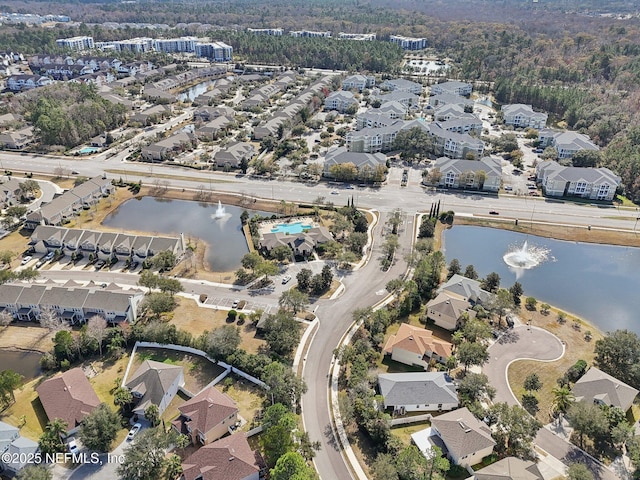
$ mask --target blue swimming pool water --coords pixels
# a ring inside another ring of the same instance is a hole
[[[95,153],[99,151],[99,148],[95,147],[85,147],[80,150],[79,149],[79,153],[84,154],[88,154]]]
[[[279,224],[272,228],[271,231],[273,233],[282,233],[295,234],[300,233],[311,228],[311,225],[305,224],[301,222],[295,222],[293,223]]]

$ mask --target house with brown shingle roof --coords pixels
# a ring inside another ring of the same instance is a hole
[[[385,344],[383,351],[385,355],[391,355],[392,360],[408,365],[415,365],[423,367],[426,370],[431,359],[444,363],[452,355],[452,347],[451,343],[433,336],[432,331],[418,327],[403,323],[395,335],[391,335]]]
[[[81,368],[74,368],[42,382],[36,389],[48,419],[52,421],[57,418],[67,422],[67,433],[72,434],[77,431],[83,419],[88,415],[101,403]]]
[[[631,406],[635,398],[638,394],[638,390],[628,385],[595,367],[591,367],[575,384],[572,391],[577,401],[582,401],[604,405],[619,407],[626,412]]]
[[[189,436],[193,444],[207,445],[230,432],[230,427],[236,424],[238,417],[238,407],[232,399],[211,385],[177,408],[181,414],[179,418],[173,422],[173,426],[178,432]]]
[[[244,432],[239,432],[202,447],[183,461],[183,480],[259,480],[261,470],[265,468],[264,463],[259,453],[252,450],[248,443]]]
[[[455,464],[465,467],[477,464],[485,457],[493,453],[496,443],[493,439],[489,427],[478,419],[465,407],[433,418],[431,428],[433,433],[439,437],[446,448],[447,457]]]

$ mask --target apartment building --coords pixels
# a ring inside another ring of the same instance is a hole
[[[327,38],[331,38],[331,31],[315,31],[301,30],[299,31],[289,31],[290,36],[295,37],[316,38],[320,38],[322,37]]]
[[[554,197],[575,196],[593,200],[610,201],[614,198],[616,190],[621,183],[621,178],[605,167],[597,168],[573,167],[563,166],[554,161],[545,161],[538,164],[536,168],[537,181],[541,184],[545,195]]]
[[[198,38],[194,36],[185,36],[185,37],[166,39],[158,39],[154,40],[154,49],[157,51],[166,53],[187,52],[194,52],[196,43],[198,42]]]
[[[195,48],[195,54],[199,57],[208,58],[216,62],[228,62],[233,60],[233,48],[229,45],[223,42],[210,42],[208,43],[196,43]]]
[[[468,83],[464,82],[454,81],[448,81],[442,83],[431,85],[431,95],[448,94],[458,95],[463,96],[469,96],[472,92],[472,85]]]
[[[593,143],[587,135],[572,131],[560,131],[549,129],[541,129],[539,133],[540,148],[553,147],[558,151],[558,159],[566,159],[570,158],[576,153],[581,150],[598,151],[599,147]]]
[[[339,32],[339,39],[344,39],[360,41],[372,41],[376,40],[376,33],[370,33],[366,34],[362,33],[349,33]]]
[[[540,129],[545,127],[548,116],[545,112],[535,112],[531,105],[517,104],[502,105],[502,112],[505,125],[506,124],[518,128],[531,128]]]
[[[282,28],[257,28],[259,29],[251,28],[247,28],[248,33],[253,33],[257,35],[283,36],[283,32],[284,32]]]
[[[66,48],[71,50],[80,51],[92,49],[94,48],[94,40],[92,36],[76,36],[71,38],[59,39],[56,40],[56,45],[61,48]]]
[[[425,38],[408,37],[397,35],[390,35],[389,41],[398,45],[404,50],[421,50],[427,47],[427,39]]]

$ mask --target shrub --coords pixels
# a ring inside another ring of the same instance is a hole
[[[227,318],[230,322],[234,322],[238,314],[237,311],[232,309],[228,313]]]
[[[527,309],[527,310],[534,311],[536,310],[537,300],[533,297],[527,297],[525,301],[525,305]]]

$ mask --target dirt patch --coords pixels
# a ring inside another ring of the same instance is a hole
[[[175,324],[177,328],[190,332],[195,337],[199,336],[205,331],[211,331],[224,325],[230,324],[227,321],[227,311],[208,308],[200,307],[195,300],[188,298],[177,296],[178,306],[174,311],[171,323]],[[246,320],[243,325],[237,325],[240,330],[241,342],[240,347],[250,353],[257,353],[260,347],[267,345],[265,341],[255,336],[256,330],[254,326]]]
[[[640,246],[640,233],[620,231],[601,230],[595,227],[590,230],[585,226],[577,227],[540,224],[531,224],[528,222],[520,220],[518,225],[516,226],[513,221],[500,221],[485,219],[476,219],[468,217],[455,217],[455,225],[467,225],[480,226],[503,229],[515,232],[563,240],[590,243],[606,244],[628,246]]]
[[[31,350],[41,352],[47,352],[51,350],[53,346],[53,340],[54,334],[44,328],[27,323],[21,322],[15,322],[12,325],[0,328],[0,348],[8,350]]]
[[[550,414],[553,398],[552,389],[557,386],[556,380],[564,374],[577,360],[583,359],[591,366],[594,356],[593,350],[595,342],[603,337],[602,333],[595,327],[583,320],[568,314],[564,323],[558,322],[558,314],[559,310],[552,308],[548,315],[544,315],[537,311],[528,311],[523,307],[519,313],[523,321],[531,320],[533,326],[540,327],[558,336],[565,344],[565,356],[556,362],[517,361],[510,366],[508,372],[508,378],[510,386],[517,398],[521,400],[524,392],[523,381],[529,373],[537,373],[543,385],[541,390],[536,394],[539,401],[539,409],[537,417],[542,423],[548,423],[551,419]],[[584,338],[587,332],[591,333],[591,341]]]

